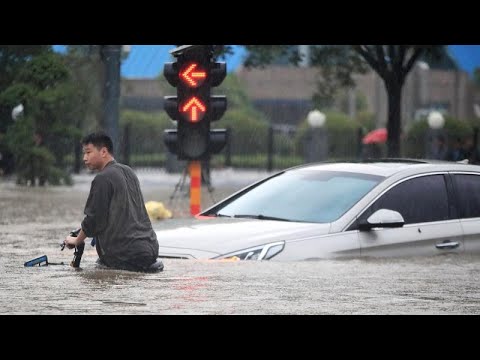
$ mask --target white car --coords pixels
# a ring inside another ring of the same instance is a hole
[[[248,186],[209,208],[187,223],[156,230],[160,248],[160,257],[169,258],[293,261],[300,260],[351,257],[425,256],[452,253],[480,253],[480,166],[447,162],[435,162],[397,159],[372,162],[311,164],[288,169]]]

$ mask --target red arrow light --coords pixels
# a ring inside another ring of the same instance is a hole
[[[182,113],[186,113],[190,122],[195,122],[193,123],[200,121],[203,117],[206,111],[206,107],[205,104],[195,97],[191,97],[188,101],[184,103],[180,110]]]
[[[207,75],[205,71],[203,70],[197,69],[198,65],[197,63],[192,63],[181,71],[179,76],[181,80],[191,87],[197,87],[201,86],[206,79]]]

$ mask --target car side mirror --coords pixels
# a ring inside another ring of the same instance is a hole
[[[393,228],[402,227],[405,222],[403,216],[399,212],[387,209],[379,209],[374,213],[365,221],[359,223],[359,230],[364,231],[368,231],[374,228]]]

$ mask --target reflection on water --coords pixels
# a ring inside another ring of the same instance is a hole
[[[265,262],[243,262],[229,263],[188,260],[165,260],[165,269],[162,273],[148,274],[96,268],[94,255],[87,256],[80,271],[66,266],[57,266],[37,268],[22,268],[20,254],[3,254],[0,266],[0,313],[8,314],[194,314],[480,314],[480,287],[477,282],[480,275],[480,257],[452,256],[423,259],[380,259],[283,263]]]
[[[70,263],[73,257],[73,250],[60,251],[59,242],[78,224],[89,189],[78,191],[67,189],[35,191],[0,186],[0,314],[480,314],[480,257],[450,254],[431,258],[377,259],[355,259],[339,261],[311,261],[288,263],[262,262],[226,262],[164,259],[165,271],[158,273],[138,273],[96,267],[97,256],[94,248],[87,246],[81,264],[82,268],[77,270],[67,266],[56,266],[25,268],[23,262],[47,254],[49,261]]]

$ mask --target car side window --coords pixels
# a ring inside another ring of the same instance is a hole
[[[406,224],[440,221],[449,219],[449,212],[447,191],[445,179],[443,175],[430,175],[415,178],[402,182],[391,189],[383,195],[361,216],[360,221],[365,219],[379,209],[388,209],[398,211],[403,217]]]
[[[454,175],[456,187],[456,191],[458,198],[458,205],[460,213],[461,218],[469,218],[480,217],[480,176],[476,175],[464,174],[456,174]]]

